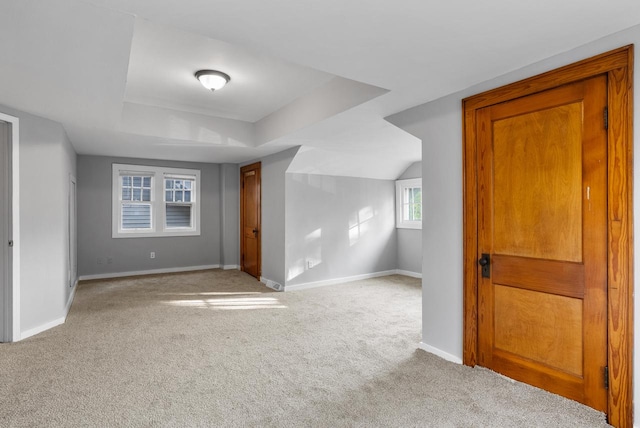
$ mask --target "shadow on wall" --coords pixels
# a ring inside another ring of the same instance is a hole
[[[324,176],[294,173],[287,175],[286,246],[286,280],[288,285],[333,279],[394,269],[396,253],[395,224],[395,181],[345,177]]]

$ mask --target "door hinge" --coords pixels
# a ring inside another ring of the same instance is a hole
[[[13,240],[9,240],[8,242],[8,246],[11,247],[15,246],[14,245],[14,244]]]
[[[604,377],[604,385],[605,389],[609,389],[609,370],[608,366],[605,366],[603,371]]]
[[[603,115],[604,119],[604,129],[607,130],[608,130],[608,107],[604,107]]]

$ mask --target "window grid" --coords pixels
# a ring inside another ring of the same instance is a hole
[[[112,238],[123,238],[175,236],[187,236],[200,235],[200,191],[199,187],[200,171],[195,169],[185,169],[155,166],[118,164],[114,163],[112,167]]]

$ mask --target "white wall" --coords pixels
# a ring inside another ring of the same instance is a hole
[[[286,173],[286,193],[285,234],[286,287],[388,271],[397,269],[397,244],[395,222],[395,181],[349,177]]]
[[[466,97],[529,77],[632,43],[640,44],[640,25],[593,42],[589,44],[440,99],[402,112],[388,118],[391,122],[423,140],[423,202],[429,209],[425,211],[423,226],[423,343],[456,358],[462,358],[463,343],[462,224],[462,167],[461,100]],[[636,172],[634,180],[634,224],[640,225],[640,177]],[[636,136],[634,140],[634,170],[640,172],[640,138]],[[636,90],[634,98],[634,123],[640,123],[640,91]],[[636,52],[634,83],[637,89],[640,85],[638,75],[640,55]],[[633,376],[635,397],[640,397],[640,379],[635,371]],[[640,250],[637,239],[634,246],[635,267],[640,266]],[[640,317],[635,317],[634,342],[640,337]],[[634,367],[640,367],[640,353],[634,353]],[[634,406],[635,414],[640,416],[640,400],[635,400]],[[640,307],[640,293],[635,293],[635,307]],[[639,290],[637,274],[634,280],[634,288]]]
[[[63,322],[68,310],[73,291],[69,286],[68,269],[69,258],[68,237],[68,198],[70,175],[76,175],[76,155],[61,124],[6,107],[0,105],[0,112],[19,118],[20,182],[20,235],[21,281],[20,330],[23,338]]]

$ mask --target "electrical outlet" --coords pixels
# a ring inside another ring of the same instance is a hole
[[[150,254],[150,258],[153,259],[155,259],[156,255],[156,254],[155,252],[151,252]]]
[[[113,259],[112,257],[108,257],[107,260],[107,264],[111,264],[113,263]]]
[[[307,260],[307,267],[308,269],[312,269],[314,266],[313,261],[311,260]]]

